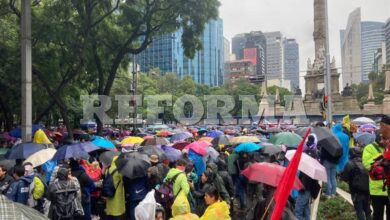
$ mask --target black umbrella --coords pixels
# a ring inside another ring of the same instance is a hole
[[[294,129],[294,133],[298,134],[299,136],[304,137],[304,135],[305,135],[307,131],[310,127],[301,127],[297,128],[295,131]]]
[[[13,174],[10,172],[15,165],[16,165],[16,161],[13,159],[6,159],[0,158],[0,165],[2,165],[6,167],[7,169],[8,174]]]
[[[212,142],[211,142],[214,147],[218,147],[218,146],[223,144],[224,145],[230,145],[230,141],[229,138],[230,140],[229,136],[225,135],[221,135],[217,137],[212,140]]]
[[[112,161],[114,157],[119,155],[121,153],[117,152],[111,151],[106,151],[102,153],[101,153],[99,157],[99,161],[104,164],[107,165],[111,165]]]
[[[316,127],[312,129],[312,131],[317,137],[317,141],[318,139],[317,145],[324,147],[325,150],[332,156],[337,156],[342,154],[343,150],[341,144],[336,136],[333,135],[331,131],[327,128],[323,127]]]
[[[144,141],[141,145],[143,146],[150,145],[169,145],[170,143],[166,138],[160,137],[153,137],[152,139],[148,139]]]
[[[127,152],[129,153],[124,153],[120,154],[118,159],[117,159],[115,163],[120,173],[124,176],[128,178],[133,179],[137,178],[144,177],[147,175],[147,170],[150,166],[150,164],[149,157],[145,154],[144,154],[137,152]]]
[[[262,148],[262,152],[265,154],[272,155],[274,155],[278,153],[282,152],[282,148],[280,146],[272,144],[273,143],[261,143]]]
[[[147,146],[143,146],[140,148],[138,148],[138,152],[145,154],[149,156],[153,155],[157,155],[158,156],[160,161],[165,160],[166,158],[165,151],[160,148],[156,146],[148,145]]]
[[[41,144],[31,143],[21,143],[14,146],[5,154],[5,158],[10,159],[25,159],[36,152],[41,151],[39,150],[45,149],[45,146]]]

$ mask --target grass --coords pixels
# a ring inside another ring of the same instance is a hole
[[[337,182],[337,187],[348,193],[350,193],[350,190],[348,184],[346,182],[339,180]]]
[[[356,215],[353,206],[351,205],[345,200],[342,197],[338,196],[335,197],[330,199],[326,199],[325,197],[321,196],[317,217],[318,220],[352,220],[356,219]]]

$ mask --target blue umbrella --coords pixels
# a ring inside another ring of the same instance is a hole
[[[92,143],[97,146],[100,147],[104,148],[108,148],[112,149],[115,148],[115,145],[110,141],[106,139],[98,138],[97,138],[93,140]]]
[[[19,127],[14,129],[9,132],[9,135],[16,138],[21,138],[21,128]],[[43,128],[45,127],[42,125],[37,124],[33,124],[32,127],[32,134],[35,134],[36,131]]]
[[[220,136],[224,134],[222,131],[216,130],[210,130],[212,131],[208,131],[206,134],[206,136],[215,138]]]
[[[56,153],[53,157],[52,160],[57,160],[55,161],[62,160],[72,158],[79,158],[88,159],[89,157],[88,152],[79,144],[73,144],[71,145],[65,145],[59,148]]]
[[[170,138],[171,142],[173,142],[182,141],[186,139],[191,138],[193,137],[191,133],[187,132],[183,132],[181,133],[177,133],[171,136],[171,140]]]
[[[253,152],[258,150],[262,148],[261,146],[252,142],[245,142],[240,144],[233,150],[236,152]]]
[[[161,148],[164,152],[167,159],[171,161],[175,161],[181,158],[182,158],[182,154],[181,151],[174,148],[170,146],[168,146],[162,145]]]
[[[376,136],[374,135],[376,134],[374,134],[363,132],[359,133],[354,133],[353,136],[357,142],[364,146],[365,146],[375,141]]]
[[[41,144],[31,143],[21,143],[16,145],[15,145],[5,154],[5,158],[10,159],[25,159],[36,152],[41,151],[39,150],[45,149],[45,146]]]

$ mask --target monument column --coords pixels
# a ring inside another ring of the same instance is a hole
[[[385,85],[384,92],[383,109],[383,114],[389,115],[390,113],[390,70],[387,70],[385,73]]]

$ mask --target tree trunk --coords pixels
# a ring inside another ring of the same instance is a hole
[[[47,116],[47,115],[52,109],[55,105],[55,100],[53,99],[50,103],[46,108],[47,109],[43,109],[45,110],[41,112],[34,121],[35,124],[39,123],[41,121],[43,117]]]

